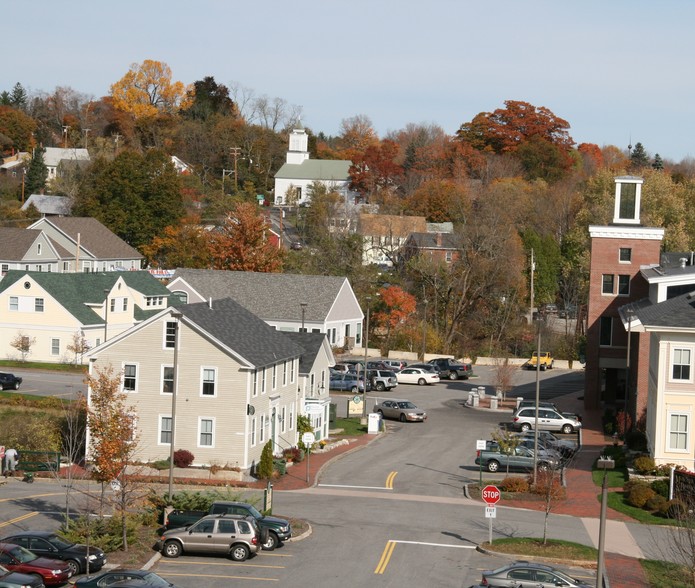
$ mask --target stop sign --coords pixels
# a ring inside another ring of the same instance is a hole
[[[488,485],[483,488],[482,493],[482,497],[485,503],[489,505],[495,505],[500,500],[501,496],[500,490],[496,486],[492,485]]]

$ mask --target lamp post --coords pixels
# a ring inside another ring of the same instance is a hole
[[[365,344],[363,384],[363,414],[362,418],[365,424],[366,423],[367,415],[366,404],[367,406],[367,363],[369,339],[370,304],[371,300],[370,296],[366,296],[367,308],[365,338]],[[358,381],[358,387],[359,385],[359,379]]]
[[[627,433],[628,405],[630,381],[631,338],[631,326],[633,311],[631,308],[626,308],[626,315],[628,322],[627,342],[626,359],[626,375],[623,412],[623,436],[625,437]]]
[[[175,319],[174,336],[173,378],[171,409],[171,436],[170,443],[169,466],[168,493],[170,503],[172,502],[173,496],[173,474],[174,464],[175,430],[176,406],[178,368],[179,331],[179,324],[183,314],[177,310],[173,310],[170,315]]]
[[[300,303],[302,317],[301,326],[301,331],[299,332],[306,332],[305,325],[305,315],[306,309],[308,305],[307,303]]]
[[[426,297],[423,302],[424,302],[423,326],[422,349],[422,361],[425,361],[426,348],[427,328],[426,319],[427,321],[427,309],[428,301]]]
[[[104,341],[108,340],[107,339],[108,317],[109,297],[109,289],[104,289],[105,299],[105,310],[104,337]]]
[[[535,401],[534,437],[534,447],[533,478],[534,486],[537,482],[538,458],[538,426],[540,395],[540,369],[541,347],[541,329],[542,323],[539,315],[538,324],[537,357],[536,374]]]
[[[600,456],[597,462],[598,469],[603,469],[602,495],[600,515],[599,538],[598,554],[596,588],[603,588],[604,557],[605,547],[605,531],[607,504],[607,470],[612,470],[615,466],[614,460],[604,456]]]

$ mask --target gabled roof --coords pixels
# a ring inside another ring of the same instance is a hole
[[[211,306],[205,302],[183,305],[178,307],[184,316],[204,331],[249,362],[257,368],[273,364],[281,361],[298,357],[304,352],[303,348],[296,344],[283,333],[270,326],[229,297],[221,300],[215,300]]]
[[[305,320],[320,322],[325,321],[341,289],[348,280],[344,277],[213,270],[189,269],[177,268],[170,286],[178,278],[182,279],[206,300],[210,298],[214,300],[230,297],[254,314],[264,320],[280,320],[301,321],[302,317],[301,303],[305,303]]]
[[[118,259],[142,259],[143,257],[136,249],[132,247],[94,218],[88,217],[52,217],[40,219],[28,228],[41,228],[42,223],[50,224],[76,244],[79,233],[80,239],[80,246],[96,258],[101,260]]]
[[[90,306],[103,305],[105,298],[105,290],[110,290],[119,279],[123,279],[127,286],[140,293],[147,296],[169,296],[170,292],[155,278],[146,271],[91,273],[69,273],[29,272],[17,270],[10,270],[0,282],[0,292],[4,291],[18,281],[28,276],[51,295],[62,306],[84,325],[103,324],[104,320]],[[147,311],[147,315],[154,313]],[[139,316],[144,317],[145,313]]]
[[[42,231],[36,230],[5,227],[0,227],[0,257],[3,261],[7,260],[20,261],[25,255],[40,236]]]
[[[43,156],[44,164],[48,167],[57,167],[62,160],[90,160],[88,149],[78,148],[59,148],[49,147],[45,149]]]
[[[29,206],[34,205],[38,212],[45,215],[69,215],[72,207],[72,199],[68,197],[64,197],[51,195],[36,194],[32,194],[21,207],[21,210],[26,210]]]
[[[449,233],[421,233],[410,233],[409,241],[419,249],[450,250],[457,250],[461,248],[454,235]]]
[[[276,179],[316,180],[331,181],[345,181],[349,180],[349,172],[352,162],[348,160],[309,160],[304,161],[300,164],[291,164],[285,163],[278,171],[275,175]]]
[[[295,343],[305,349],[300,358],[299,369],[299,373],[304,374],[308,374],[313,366],[320,350],[326,340],[326,335],[322,333],[286,332],[282,333]]]
[[[406,237],[410,234],[415,232],[426,233],[427,227],[426,218],[418,216],[385,215],[373,214],[360,214],[359,219],[360,228],[359,233],[364,236],[385,236]]]
[[[657,304],[651,303],[648,299],[644,299],[630,305],[642,325],[648,330],[655,330],[672,329],[676,331],[686,331],[695,330],[695,292],[691,292],[667,300]],[[623,315],[623,307],[620,314]]]

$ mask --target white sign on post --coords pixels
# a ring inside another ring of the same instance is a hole
[[[479,439],[477,440],[476,441],[476,450],[486,450],[486,443],[487,443],[485,439]]]
[[[485,517],[488,518],[496,518],[496,507],[492,506],[494,507],[487,506],[486,508],[485,506]]]
[[[314,433],[310,432],[305,432],[302,436],[302,442],[307,446],[311,446],[315,441],[315,437]]]

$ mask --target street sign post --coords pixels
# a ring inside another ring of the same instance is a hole
[[[313,432],[304,432],[301,439],[307,450],[306,461],[306,482],[309,483],[309,464],[310,458],[311,448],[315,441],[315,436]]]
[[[484,439],[479,439],[477,440],[476,441],[476,451],[481,451],[486,449],[486,440]],[[481,459],[479,466],[479,487],[482,487],[482,461]]]
[[[485,511],[485,517],[488,518],[489,524],[489,544],[492,545],[492,519],[496,517],[496,510],[495,506],[499,501],[501,497],[501,492],[495,485],[487,485],[482,490],[482,498],[487,505]]]

